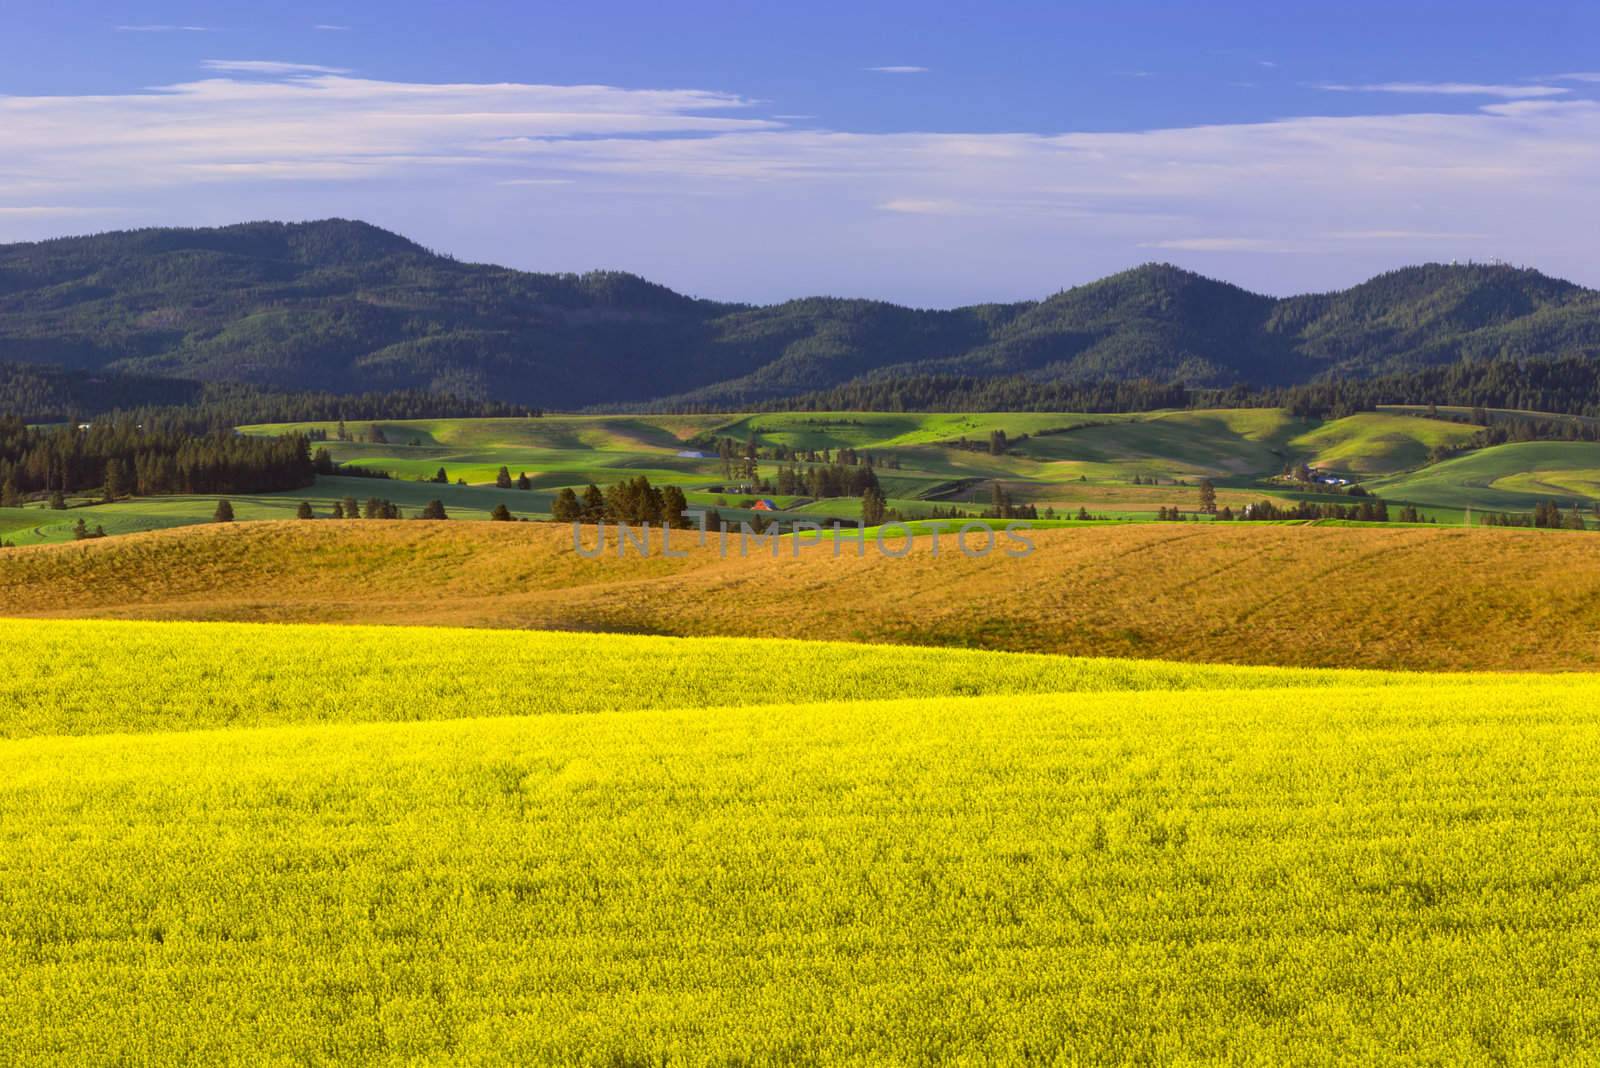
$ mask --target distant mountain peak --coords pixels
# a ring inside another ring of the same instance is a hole
[[[299,222],[258,221],[207,229],[149,229],[0,247],[0,360],[56,363],[69,368],[350,392],[377,389],[434,389],[556,408],[680,397],[699,404],[726,405],[819,390],[867,375],[1025,376],[1042,382],[1147,378],[1207,385],[1294,383],[1329,376],[1377,374],[1469,359],[1600,355],[1600,294],[1532,270],[1497,264],[1423,264],[1387,272],[1346,290],[1279,300],[1168,263],[1151,261],[1036,301],[925,311],[867,299],[816,296],[763,307],[695,299],[628,272],[534,273],[457,261],[360,219],[331,218]]]

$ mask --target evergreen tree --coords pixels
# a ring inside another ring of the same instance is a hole
[[[496,479],[496,488],[505,489],[513,488],[513,481],[507,466],[502,465],[499,469]]]
[[[87,528],[85,520],[79,517],[73,527],[73,540],[85,540],[91,536]]]
[[[507,507],[502,503],[498,503],[492,511],[490,519],[494,521],[508,522],[513,520],[513,516]]]
[[[586,487],[583,496],[583,519],[587,522],[598,522],[604,517],[606,505],[605,496],[596,484],[592,483]]]
[[[531,481],[526,472],[521,472],[516,481],[516,489],[525,491],[531,489]]]
[[[385,506],[387,502],[376,497],[369,497],[365,504],[363,515],[364,519],[376,519],[385,518]]]
[[[683,514],[688,507],[688,503],[682,489],[675,485],[668,485],[661,489],[662,511],[661,521],[664,525],[679,529],[687,528],[692,525],[690,519]]]
[[[333,507],[332,514],[332,519],[342,519],[346,516],[342,501],[336,501]]]
[[[1208,479],[1202,479],[1199,484],[1199,512],[1214,515],[1217,510],[1216,495],[1213,483]]]
[[[313,508],[309,501],[302,500],[297,507],[296,518],[304,520],[314,519],[315,517]]]
[[[583,516],[583,507],[576,494],[571,488],[567,487],[560,490],[552,503],[552,519],[558,522],[574,522],[580,520]]]
[[[218,501],[212,518],[214,522],[222,523],[227,522],[232,522],[235,518],[233,509],[230,502],[226,499],[222,499]]]
[[[444,520],[448,518],[445,508],[441,500],[433,499],[425,505],[420,515],[421,520]]]
[[[448,484],[450,480],[444,467],[440,467],[431,481],[437,484]]]
[[[114,458],[107,461],[104,479],[104,498],[107,502],[114,501],[128,494],[127,478],[123,464],[120,460]]]
[[[60,490],[56,490],[51,493],[49,500],[49,507],[53,510],[64,510],[68,507],[64,497]]]
[[[869,486],[862,494],[861,501],[862,523],[867,526],[877,526],[882,524],[886,517],[886,502],[879,489],[875,486]]]
[[[360,510],[357,502],[353,496],[347,496],[342,499],[343,512],[345,516],[351,519],[359,518]]]

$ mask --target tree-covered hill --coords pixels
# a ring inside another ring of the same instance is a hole
[[[949,375],[1082,383],[1143,379],[1204,385],[1279,386],[1335,377],[1389,374],[1465,360],[1600,355],[1600,294],[1529,271],[1500,266],[1424,266],[1391,272],[1343,292],[1274,300],[1167,265],[1146,265],[1033,302],[923,311],[875,301],[813,297],[760,308],[695,299],[624,273],[540,274],[459,262],[360,221],[328,220],[303,224],[252,223],[215,229],[152,229],[0,247],[0,361],[42,363],[144,383],[152,376],[337,393],[414,390],[555,408],[674,399],[687,404],[734,406],[824,390],[865,378]]]

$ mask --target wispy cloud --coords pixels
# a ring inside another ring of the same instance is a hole
[[[1570,93],[1566,87],[1542,85],[1520,85],[1444,82],[1388,82],[1384,83],[1360,84],[1317,83],[1311,87],[1327,91],[1357,93],[1379,93],[1421,95],[1483,96],[1507,99],[1526,99],[1552,97]]]
[[[128,24],[115,26],[116,32],[145,33],[197,33],[214,32],[214,28],[194,25],[152,24]]]
[[[1600,72],[1571,72],[1553,76],[1544,80],[1563,81],[1572,81],[1588,83],[1600,83]]]
[[[349,31],[352,27],[345,25],[319,23],[314,25],[313,29],[317,31],[328,32],[342,32]]]
[[[731,94],[692,90],[628,90],[602,86],[396,83],[348,77],[315,65],[258,60],[212,60],[206,66],[217,72],[267,75],[262,79],[220,77],[123,95],[0,97],[0,129],[4,129],[8,152],[0,160],[0,201],[28,196],[30,190],[160,187],[243,179],[352,180],[429,167],[507,164],[517,145],[574,139],[707,135],[783,128],[781,122],[727,113],[749,108],[753,102]]]
[[[886,66],[872,66],[863,69],[873,72],[895,74],[913,74],[929,72],[930,68],[912,65],[888,65]]]
[[[273,75],[329,74],[336,75],[349,73],[350,69],[302,63],[262,60],[231,60],[209,59],[202,62],[204,69],[220,72]]]
[[[879,204],[881,210],[897,213],[919,215],[951,215],[962,214],[966,210],[961,203],[951,200],[906,198],[895,198]]]
[[[502,261],[537,247],[542,267],[615,264],[726,292],[764,271],[775,291],[802,289],[798,264],[812,264],[819,285],[876,292],[939,274],[972,296],[971,278],[995,279],[990,295],[1100,274],[1147,256],[1150,249],[1230,263],[1229,273],[1265,289],[1304,288],[1328,280],[1326,262],[1386,266],[1406,259],[1481,254],[1593,274],[1587,236],[1600,228],[1600,102],[1573,97],[1487,100],[1464,112],[1358,115],[1110,132],[865,133],[813,128],[758,116],[758,101],[725,92],[520,84],[423,84],[319,73],[286,63],[273,69],[217,70],[200,80],[123,94],[0,96],[0,239],[60,232],[49,213],[96,212],[95,226],[352,213],[413,230],[432,243]],[[778,268],[769,250],[786,248]]]

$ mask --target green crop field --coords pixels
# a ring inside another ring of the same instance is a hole
[[[552,1064],[1370,1062],[1490,1063],[1588,1060],[1600,1047],[1592,921],[1600,870],[1589,832],[1600,754],[1600,684],[1591,676],[1444,676],[1205,667],[800,643],[373,628],[10,621],[0,715],[0,1047],[11,1061],[71,1063],[548,1063]]]
[[[1489,447],[1438,463],[1415,473],[1370,482],[1372,491],[1388,498],[1420,501],[1454,508],[1503,511],[1528,511],[1540,500],[1555,499],[1564,506],[1600,500],[1600,442],[1524,442]]]
[[[1268,496],[1281,502],[1303,496],[1270,481],[1293,462],[1309,462],[1361,478],[1393,473],[1422,465],[1432,447],[1463,442],[1476,428],[1465,424],[1393,413],[1364,413],[1333,421],[1297,418],[1280,409],[1222,409],[1108,415],[1077,413],[915,413],[807,412],[717,416],[546,416],[541,418],[416,420],[348,424],[351,440],[319,442],[337,461],[381,469],[404,481],[433,477],[442,467],[450,481],[491,484],[502,465],[546,494],[643,475],[656,484],[677,484],[698,504],[717,496],[729,477],[708,443],[717,437],[806,450],[852,449],[872,453],[886,493],[906,517],[955,501],[986,506],[993,484],[1002,484],[1018,503],[1146,518],[1162,507],[1195,508],[1197,480],[1213,479],[1222,503],[1237,507]],[[335,438],[336,423],[266,424],[240,428],[251,435],[311,430]],[[855,501],[799,503],[803,514],[850,518],[859,510]],[[988,439],[997,430],[1007,436],[1004,451],[991,454]],[[763,460],[761,476],[773,478],[778,465]],[[383,442],[368,441],[375,426]]]
[[[342,477],[320,477],[314,486],[304,490],[248,495],[226,495],[238,521],[294,519],[300,501],[310,501],[318,517],[330,518],[335,502],[351,496],[361,503],[374,496],[391,500],[415,514],[431,499],[440,499],[452,518],[487,520],[496,505],[504,503],[514,516],[547,517],[551,494],[543,491],[498,490],[492,487],[444,485],[408,481]],[[74,524],[81,518],[91,527],[102,526],[107,536],[212,522],[219,495],[181,495],[125,499],[112,503],[70,507],[65,510],[51,510],[41,506],[0,510],[0,532],[19,545],[72,540]]]
[[[759,449],[852,450],[869,455],[889,507],[913,521],[953,507],[975,515],[989,508],[998,487],[1017,505],[1033,505],[1046,520],[1088,514],[1135,521],[1154,519],[1162,508],[1196,512],[1201,479],[1213,482],[1217,504],[1235,511],[1265,499],[1284,506],[1299,501],[1349,506],[1352,499],[1328,487],[1291,483],[1279,476],[1298,465],[1357,481],[1395,506],[1415,504],[1431,521],[1461,523],[1466,509],[1525,512],[1552,498],[1567,508],[1600,502],[1600,445],[1544,442],[1478,449],[1435,464],[1439,453],[1471,447],[1480,427],[1460,419],[1430,418],[1424,409],[1383,409],[1327,420],[1297,417],[1279,408],[1162,411],[1136,414],[807,412],[684,416],[614,415],[351,422],[342,441],[337,423],[263,424],[239,428],[251,436],[314,431],[335,461],[387,472],[389,481],[322,476],[308,489],[230,498],[239,520],[291,518],[302,500],[324,516],[342,496],[387,496],[412,514],[437,497],[454,518],[484,519],[501,503],[517,517],[547,518],[556,493],[643,476],[656,486],[676,485],[696,507],[713,506],[729,521],[748,520],[756,496],[778,500],[778,520],[852,520],[860,516],[860,497],[785,495],[751,488],[716,455],[715,438],[754,441]],[[66,512],[45,513],[37,498],[30,509],[0,512],[0,537],[18,544],[70,540],[77,519],[113,534],[206,522],[215,510],[217,496],[165,497],[100,504],[87,492]],[[493,486],[502,467],[515,479],[525,475],[531,490],[506,492]],[[780,461],[768,458],[757,464],[758,477],[776,482]],[[446,483],[431,481],[443,469]]]
[[[1413,415],[1367,412],[1331,422],[1291,438],[1288,443],[1291,449],[1311,455],[1308,463],[1316,467],[1356,477],[1391,474],[1421,467],[1428,462],[1430,448],[1462,447],[1481,428],[1475,425]]]

